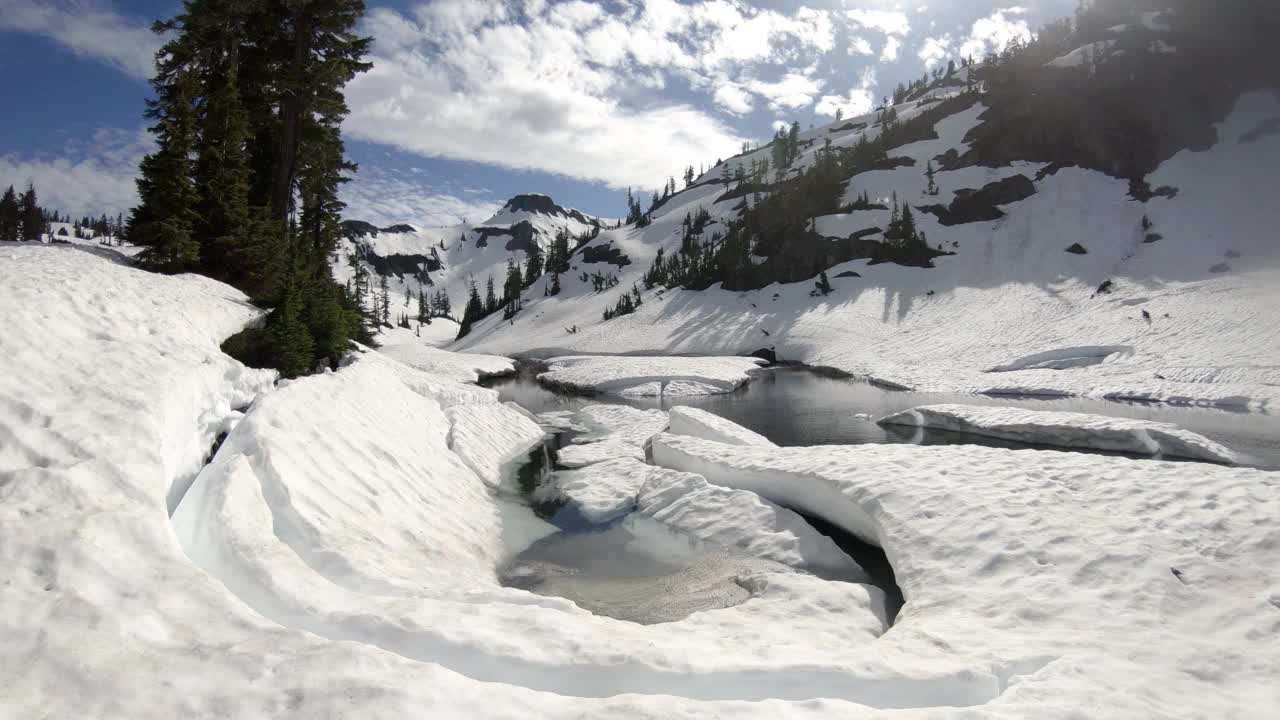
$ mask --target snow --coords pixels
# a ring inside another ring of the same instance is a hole
[[[262,316],[238,291],[202,277],[149,275],[75,246],[0,246],[0,304],[7,326],[0,340],[0,547],[0,714],[15,717],[476,717],[959,717],[1155,717],[1264,717],[1279,701],[1280,649],[1273,643],[1280,591],[1275,518],[1280,510],[1280,476],[1248,469],[1148,462],[1057,452],[1018,453],[975,447],[777,448],[661,433],[672,421],[661,411],[585,407],[574,420],[596,444],[652,445],[658,468],[636,497],[671,523],[806,565],[830,556],[777,505],[821,516],[884,547],[909,602],[886,632],[882,594],[873,587],[796,572],[753,571],[736,580],[750,597],[740,604],[649,626],[592,615],[570,601],[500,586],[497,568],[549,529],[493,493],[488,472],[535,438],[534,423],[492,393],[372,351],[355,352],[339,370],[272,386],[273,374],[245,368],[219,351],[220,341]],[[235,424],[210,463],[203,465],[216,432]],[[170,519],[166,498],[194,474]],[[717,424],[703,419],[683,426],[700,435]]]
[[[574,470],[557,472],[554,477],[556,489],[565,497],[572,501],[585,518],[596,523],[603,523],[631,512],[635,509],[637,497],[642,489],[656,476],[682,474],[645,464],[642,452],[639,457],[615,457]],[[588,445],[576,447],[589,448],[594,446]],[[565,449],[574,450],[574,446]]]
[[[533,418],[471,382],[513,369],[512,353],[553,357],[549,381],[599,393],[641,396],[726,392],[746,382],[757,361],[736,356],[769,347],[782,357],[918,390],[1137,398],[1260,410],[1280,408],[1280,251],[1272,177],[1280,162],[1280,135],[1237,142],[1280,110],[1280,97],[1258,92],[1241,98],[1207,149],[1179,153],[1146,179],[1180,192],[1139,204],[1121,180],[1070,167],[1036,181],[1036,196],[1004,206],[1004,219],[945,228],[922,211],[919,227],[949,251],[931,270],[853,261],[830,269],[834,293],[815,300],[810,280],[753,292],[649,290],[636,314],[600,322],[618,292],[594,293],[573,271],[555,298],[533,286],[514,320],[486,319],[459,343],[453,322],[381,332],[381,350],[356,349],[339,370],[273,386],[274,373],[245,368],[218,350],[222,339],[263,318],[241,293],[203,277],[150,275],[126,266],[129,246],[1,244],[0,503],[0,715],[16,717],[677,717],[806,718],[827,717],[1269,717],[1279,704],[1280,474],[1227,466],[1156,462],[1045,450],[898,446],[783,448],[705,411],[598,406]],[[544,439],[540,425],[580,433],[561,451],[556,483],[592,519],[626,514],[787,566],[785,572],[744,566],[741,604],[648,626],[593,615],[571,601],[501,586],[499,568],[554,528],[498,493],[512,462]],[[1168,424],[999,408],[923,407],[904,414],[912,424],[1230,462],[1232,451]],[[963,143],[986,109],[978,105],[937,123],[938,138],[894,149],[917,165],[857,175],[846,190],[919,205],[949,202],[957,190],[1043,169],[1038,162],[937,172],[938,197],[924,195],[924,163]],[[614,244],[633,261],[616,271],[621,289],[639,282],[658,250],[675,248],[683,215],[703,206],[720,222],[734,213],[718,182],[676,194],[647,227],[604,230],[589,245]],[[500,237],[479,249],[470,225],[379,236],[368,249],[427,254],[444,239],[437,281],[460,309],[468,279],[499,271],[509,254]],[[790,509],[818,516],[884,549],[908,602],[889,629],[881,590],[860,583],[856,564]],[[819,231],[838,237],[887,221],[887,210],[818,217]],[[803,168],[826,137],[841,146],[878,133],[872,113],[861,130],[804,130]],[[565,221],[507,211],[490,223],[532,222],[544,243]],[[392,279],[394,297],[418,288],[415,278]],[[1143,14],[1148,30],[1167,28],[1167,14]],[[1162,239],[1144,243],[1143,215]],[[897,108],[904,118],[924,110],[915,101]],[[592,359],[570,353],[635,353]],[[215,437],[228,436],[206,466]],[[763,148],[726,166],[769,155]]]
[[[811,298],[812,280],[746,292],[651,289],[635,313],[601,323],[601,312],[617,298],[570,282],[557,298],[530,292],[514,324],[487,319],[449,349],[506,354],[565,355],[571,353],[740,355],[771,347],[780,359],[826,367],[920,391],[1005,394],[1024,391],[1095,398],[1140,399],[1256,410],[1280,407],[1280,314],[1280,250],[1270,229],[1280,225],[1280,208],[1267,193],[1275,167],[1280,166],[1280,135],[1268,135],[1243,144],[1237,140],[1280,111],[1280,100],[1272,93],[1246,94],[1216,130],[1221,141],[1206,150],[1179,152],[1147,178],[1152,187],[1176,186],[1178,196],[1141,203],[1127,197],[1128,183],[1080,168],[1064,168],[1035,182],[1036,195],[1004,207],[1006,218],[943,228],[928,212],[916,214],[920,229],[955,255],[938,258],[931,270],[854,261],[827,269],[834,291],[824,298]],[[940,196],[925,196],[925,162],[951,148],[963,151],[963,135],[981,120],[981,106],[946,118],[936,126],[940,139],[907,145],[891,153],[915,159],[916,166],[860,174],[850,181],[847,192],[886,196],[895,189],[901,201],[917,206],[949,202],[957,188],[974,188],[1019,173],[1033,179],[1043,164],[1026,163],[997,168],[972,167],[936,173]],[[676,249],[683,209],[656,218],[650,227],[603,230],[597,242],[625,242],[634,263],[618,271],[622,288],[641,280],[658,248]],[[1061,369],[1046,367],[991,373],[985,371],[1036,355],[1058,355],[1082,347],[1127,347],[1104,363]],[[821,232],[834,236],[887,222],[888,211],[861,211],[845,225],[827,225],[837,217],[817,219]],[[1227,273],[1210,273],[1228,251],[1240,254]],[[1143,215],[1163,239],[1144,244]],[[1063,252],[1077,241],[1089,250],[1086,256]],[[714,217],[729,209],[702,199]],[[1100,283],[1113,281],[1111,293],[1096,293]],[[837,278],[843,271],[856,271],[860,278]],[[668,203],[684,203],[683,192]]]
[[[1081,346],[1083,347],[1063,348],[1033,354],[987,369],[986,372],[1008,372],[1032,369],[1042,369],[1063,370],[1100,364],[1117,355],[1132,353],[1132,348],[1128,346]]]
[[[636,502],[638,511],[668,526],[704,541],[731,548],[738,548],[753,556],[808,570],[825,577],[854,582],[867,580],[861,567],[836,546],[832,540],[816,531],[796,513],[769,502],[753,492],[731,489],[711,484],[700,475],[658,469],[640,489]]]
[[[1045,66],[1062,68],[1077,67],[1090,63],[1091,59],[1099,60],[1105,57],[1110,50],[1116,45],[1117,41],[1113,39],[1109,39],[1091,43],[1076,49],[1065,55],[1048,62]]]
[[[36,467],[49,476],[50,484],[65,484],[64,473],[79,463],[103,459],[105,472],[114,463],[135,463],[152,471],[142,486],[160,491],[161,506],[175,506],[217,435],[238,418],[237,412],[272,385],[275,373],[246,369],[218,351],[220,341],[263,316],[242,294],[208,279],[191,276],[157,276],[126,267],[120,256],[68,244],[3,243],[0,252],[6,280],[0,291],[0,311],[6,320],[0,348],[7,369],[0,381],[0,473],[21,475]]]
[[[730,357],[563,356],[547,360],[548,369],[537,377],[541,382],[575,391],[639,397],[704,395],[731,392],[750,380],[748,371],[756,369],[764,362],[755,358]]]
[[[736,444],[772,447],[767,439],[728,420],[696,408],[676,407],[666,414],[661,411],[639,411],[619,406],[588,406],[569,419],[572,424],[613,429],[624,423],[631,429],[632,444],[613,439],[562,448],[558,459],[563,466],[580,468],[555,474],[555,488],[572,501],[587,519],[599,523],[636,511],[699,540],[747,551],[753,556],[846,579],[863,579],[862,570],[829,539],[817,533],[797,515],[749,493],[712,486],[698,475],[675,472],[644,463],[641,445],[668,423],[671,433],[706,437]],[[618,438],[618,434],[611,432],[605,437]]]
[[[559,472],[554,476],[556,491],[573,502],[587,519],[600,524],[635,511],[702,541],[747,551],[752,556],[849,580],[865,579],[860,568],[829,539],[817,533],[797,515],[749,493],[713,486],[697,475],[675,472],[644,463],[644,454],[637,445],[607,440],[583,445],[571,445],[561,449],[560,464],[581,469]],[[743,445],[773,446],[767,439],[730,421],[696,408],[678,407],[669,412],[624,410],[621,417],[641,415],[657,420],[660,415],[669,415],[670,432],[717,438]],[[568,420],[575,425],[596,425],[608,406],[589,406]],[[638,441],[659,426],[654,422],[632,437]],[[619,416],[611,412],[606,416],[612,419]]]
[[[636,511],[677,531],[706,542],[743,551],[753,556],[847,581],[865,581],[863,570],[828,538],[817,532],[796,514],[750,493],[711,485],[703,477],[646,464],[637,446],[611,440],[563,448],[558,459],[565,466],[582,468],[554,474],[555,490],[573,502],[585,518],[599,524]],[[696,408],[676,407],[670,411],[670,433],[714,438],[735,444],[774,447],[767,439],[728,420]],[[576,424],[597,423],[601,406],[589,406],[570,420]],[[582,451],[597,453],[603,459],[587,464]],[[647,411],[644,416],[656,418],[661,411]],[[619,452],[633,452],[627,456],[618,456]]]
[[[584,517],[597,524],[635,512],[654,518],[671,529],[709,543],[746,552],[751,556],[811,571],[827,577],[850,581],[865,581],[863,570],[828,538],[818,533],[795,513],[762,499],[753,493],[711,485],[701,476],[664,469],[644,463],[644,453],[635,445],[609,440],[563,448],[558,459],[564,465],[581,469],[557,472],[554,477],[556,491],[573,502]],[[740,445],[773,447],[767,439],[728,420],[696,408],[677,407],[670,410],[670,433],[712,438]],[[591,406],[579,412],[570,422],[586,425],[598,421],[601,406]],[[656,417],[660,411],[648,411],[646,417]]]
[[[87,229],[83,231],[89,237],[75,237],[75,223],[61,222],[50,222],[41,241],[48,244],[73,245],[110,258],[133,258],[144,248],[126,243],[111,235],[106,236],[90,235]],[[66,235],[60,235],[64,230]]]
[[[559,463],[569,468],[579,468],[614,459],[627,458],[638,460],[642,460],[646,457],[642,446],[616,440],[602,440],[602,441],[570,446],[561,449],[558,456]]]
[[[495,236],[488,239],[486,248],[474,247],[479,228],[505,229],[522,222],[528,222],[549,241],[557,228],[566,227],[577,236],[592,227],[573,218],[521,211],[513,212],[505,208],[483,222],[442,227],[416,229],[412,232],[391,232],[379,231],[376,236],[364,236],[359,242],[374,252],[384,257],[395,254],[406,255],[430,255],[433,247],[443,257],[446,266],[468,263],[476,253],[483,254],[485,250],[493,249],[505,259],[507,252],[503,247],[510,236]],[[445,248],[439,248],[441,239],[445,244]]]
[[[1068,698],[1087,703],[1090,716],[1192,717],[1233,715],[1261,718],[1280,698],[1273,679],[1280,670],[1280,650],[1274,644],[1278,575],[1274,518],[1280,506],[1280,483],[1274,473],[1199,465],[1142,462],[1070,453],[1038,452],[1032,465],[1023,452],[967,446],[929,447],[893,446],[762,448],[726,445],[689,437],[663,435],[653,440],[656,463],[700,475],[721,486],[747,490],[827,519],[884,548],[907,600],[894,628],[875,644],[882,658],[904,653],[919,663],[946,662],[992,675],[986,712],[1026,716],[1070,716],[1078,711]]]
[[[921,406],[880,419],[879,424],[901,425],[966,433],[1025,443],[1084,449],[1146,454],[1230,464],[1238,461],[1236,454],[1229,449],[1203,436],[1168,423],[1068,412],[1030,410],[1019,408],[949,404]]]
[[[569,416],[543,414],[542,419],[549,425],[557,429],[569,429],[578,432],[571,444],[558,450],[558,463],[569,468],[579,468],[615,459],[645,460],[645,448],[650,438],[665,430],[668,424],[668,414],[660,410],[643,410],[622,405],[590,405]]]
[[[382,365],[404,385],[419,393],[433,397],[444,408],[466,404],[493,403],[497,401],[498,391],[483,388],[461,382],[448,371],[444,376],[426,373],[394,360],[382,353],[353,343],[355,351],[343,359],[344,366],[358,360],[362,362]],[[463,359],[457,359],[458,363],[467,362]]]
[[[501,483],[503,466],[519,457],[544,436],[542,428],[519,409],[492,403],[462,404],[444,409],[451,426],[448,438],[449,448],[459,457],[488,485],[496,487]]]
[[[523,252],[506,250],[512,235],[490,235],[481,248],[482,230],[503,231],[526,221],[532,227],[534,239],[545,253],[557,232],[567,230],[576,238],[593,230],[593,225],[568,215],[509,210],[506,206],[482,223],[469,222],[445,227],[416,228],[411,232],[380,232],[353,240],[345,238],[340,241],[332,266],[337,281],[344,284],[354,277],[353,257],[369,271],[376,287],[378,276],[365,254],[371,253],[385,258],[395,254],[437,259],[441,267],[428,273],[429,283],[420,282],[412,273],[387,277],[393,306],[408,291],[414,299],[420,290],[429,295],[441,289],[449,296],[454,317],[461,317],[471,283],[476,282],[483,294],[486,280],[492,275],[500,291],[508,259],[514,254],[523,263]],[[444,330],[436,327],[440,321],[434,319],[431,326],[423,326],[424,333],[433,335]],[[399,310],[416,314],[416,301]],[[446,325],[453,325],[453,334],[446,339],[456,338],[457,324],[447,320]],[[420,260],[417,270],[426,270],[428,264]],[[605,225],[613,221],[600,219]]]
[[[507,423],[506,437],[517,434],[522,417],[495,403],[441,408],[434,399],[407,390],[385,364],[358,360],[340,372],[295,382],[262,400],[227,439],[213,462],[202,472],[173,517],[175,531],[192,560],[234,586],[254,587],[261,603],[277,601],[267,595],[281,573],[253,556],[260,548],[274,546],[297,555],[291,562],[308,568],[315,578],[357,594],[410,595],[429,582],[481,583],[485,568],[500,560],[497,515],[481,480],[491,484],[497,479],[467,466],[487,471],[513,452],[505,436],[489,445],[460,446],[459,435],[502,429],[499,418]],[[270,521],[262,528],[234,515],[252,505],[269,510]],[[342,434],[334,439],[332,417],[318,409],[326,405],[343,408]],[[524,448],[541,437],[535,425]],[[506,411],[492,414],[465,411],[482,409]],[[247,567],[234,560],[241,557],[253,560]],[[452,427],[448,436],[430,430]]]
[[[888,225],[888,215],[878,210],[856,210],[848,213],[820,216],[815,219],[815,230],[820,234],[827,237],[844,238],[860,231],[875,228],[886,229]]]
[[[554,432],[559,432],[567,430],[577,432],[586,432],[586,428],[574,424],[572,420],[576,412],[572,410],[562,410],[560,411],[547,411],[536,415],[537,420],[540,424]]]
[[[448,352],[433,346],[433,341],[438,342],[439,335],[429,333],[425,340],[404,328],[396,328],[394,333],[386,329],[379,337],[380,351],[386,355],[410,366],[434,375],[465,383],[473,383],[485,378],[515,373],[515,363],[509,358],[492,355]],[[441,327],[447,334],[449,339],[456,337],[457,324],[447,320],[437,319],[423,328]]]
[[[723,443],[743,445],[773,446],[773,443],[763,436],[748,429],[714,414],[698,408],[686,406],[677,406],[669,411],[669,426],[667,431],[673,434],[694,436]]]
[[[643,410],[621,405],[593,405],[581,409],[574,417],[574,422],[586,429],[585,433],[574,438],[574,443],[588,443],[606,440],[613,440],[642,447],[655,435],[663,431],[669,422],[666,412],[657,409]]]
[[[380,328],[377,337],[378,342],[381,347],[388,347],[409,344],[426,345],[432,347],[442,347],[456,339],[459,327],[458,323],[448,318],[436,317],[428,324],[419,324],[414,321],[412,330],[398,326],[390,328],[385,326]],[[412,309],[416,313],[416,303]]]
[[[458,407],[498,403],[490,393],[401,365],[376,351],[359,354],[338,371],[296,380],[266,395],[273,375],[245,369],[218,351],[218,341],[261,315],[235,291],[203,278],[150,276],[73,248],[6,247],[0,300],[13,323],[1,341],[13,371],[3,377],[5,455],[0,556],[11,571],[0,591],[4,714],[158,718],[216,713],[243,716],[359,714],[366,717],[457,716],[483,706],[494,716],[622,715],[652,717],[724,711],[735,698],[822,697],[884,700],[891,686],[874,680],[846,688],[844,665],[882,630],[864,587],[768,574],[742,579],[753,589],[750,603],[649,629],[586,614],[571,603],[497,586],[494,569],[511,550],[503,541],[507,512],[448,442]],[[257,397],[169,519],[164,502],[172,478],[200,466],[213,429]],[[807,640],[820,634],[848,650],[817,652]],[[520,521],[516,532],[536,537],[534,522]],[[170,317],[175,305],[184,308],[183,323]],[[503,423],[524,419],[513,411]]]

